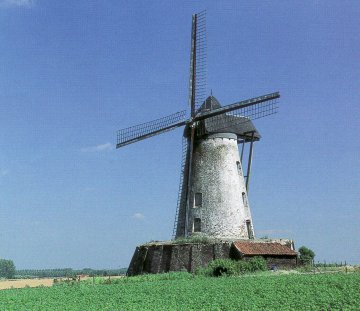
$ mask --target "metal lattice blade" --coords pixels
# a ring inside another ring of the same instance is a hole
[[[254,106],[243,108],[238,109],[226,114],[220,115],[206,119],[205,121],[208,128],[218,131],[221,130],[229,129],[235,126],[243,125],[251,122],[249,121],[257,119],[277,113],[278,107],[276,101],[272,100],[271,102],[267,102],[259,107],[258,106]],[[249,131],[249,137],[252,135]]]
[[[188,161],[189,139],[183,135],[182,144],[182,159],[179,188],[178,193],[178,197],[175,216],[173,231],[173,239],[185,235],[185,221],[187,201],[187,192],[188,188],[187,183],[188,179],[187,175],[188,169]]]
[[[259,110],[266,105],[262,104],[264,103],[278,99],[280,96],[279,92],[269,94],[249,99],[232,104],[216,109],[203,112],[195,116],[194,121],[197,121],[205,119],[226,113],[233,112],[231,111],[238,110],[242,109],[246,112],[245,108],[253,106],[255,106],[249,110]]]
[[[145,123],[134,126],[119,130],[117,133],[117,142],[116,149],[127,145],[162,133],[169,131],[186,124],[185,114],[186,116],[186,110],[184,110],[159,119],[158,119]]]
[[[190,130],[190,136],[188,148],[188,155],[187,178],[186,187],[187,185],[186,199],[186,203],[185,224],[185,237],[187,237],[189,233],[189,222],[191,203],[191,197],[192,181],[192,177],[193,155],[194,150],[195,132],[196,130],[193,126]]]
[[[193,118],[195,115],[195,110],[199,108],[199,107],[205,99],[206,95],[207,56],[206,53],[207,48],[206,27],[206,11],[203,11],[193,15],[192,20],[191,42],[190,65],[189,88],[189,105],[191,108],[191,117]]]
[[[243,101],[216,109],[205,112],[195,118],[202,121],[197,125],[197,135],[207,134],[222,131],[234,132],[241,133],[240,138],[247,140],[253,140],[252,133],[255,129],[250,121],[256,119],[277,113],[278,108],[277,104],[277,100],[280,96],[279,93],[273,93],[271,94]],[[258,140],[261,136],[257,132],[255,140]]]

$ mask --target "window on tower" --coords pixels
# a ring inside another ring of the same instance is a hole
[[[195,193],[195,202],[194,207],[198,207],[202,206],[202,193]]]
[[[246,220],[246,225],[248,234],[248,238],[251,239],[255,238],[254,237],[252,228],[251,223],[251,221],[250,220]]]
[[[247,206],[247,202],[246,193],[244,192],[242,192],[242,197],[243,203],[245,207]]]
[[[237,168],[238,172],[238,174],[242,176],[242,170],[241,163],[238,161],[236,161]]]
[[[199,218],[194,218],[193,229],[194,232],[201,232],[201,219]]]

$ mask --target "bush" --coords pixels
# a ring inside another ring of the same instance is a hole
[[[214,260],[209,263],[208,268],[210,269],[212,276],[218,277],[221,276],[226,276],[239,274],[237,272],[236,263],[235,261],[228,259],[216,259],[218,260]]]
[[[251,271],[250,265],[251,264],[247,261],[239,260],[241,261],[236,262],[237,270],[238,274],[243,274],[247,273]]]
[[[310,249],[304,246],[301,246],[298,251],[299,251],[300,255],[300,260],[303,264],[307,265],[312,264],[315,256],[315,253]]]
[[[226,276],[239,275],[251,272],[262,271],[267,270],[267,266],[266,261],[263,257],[254,257],[248,261],[240,260],[241,261],[236,261],[228,259],[218,259],[210,262],[207,267],[197,269],[196,275],[207,276],[215,276],[213,277]]]
[[[196,269],[195,274],[195,275],[199,276],[203,276],[208,277],[212,276],[212,271],[210,271],[209,267],[200,267]]]
[[[249,268],[251,272],[260,271],[266,271],[267,269],[267,265],[266,261],[263,257],[257,256],[249,260]]]

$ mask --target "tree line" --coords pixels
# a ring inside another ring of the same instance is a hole
[[[16,271],[16,278],[46,278],[69,277],[73,277],[77,275],[101,276],[107,276],[112,275],[110,276],[125,275],[128,268],[112,269],[96,269],[86,268],[82,269],[62,268],[56,268],[54,269],[24,269]]]
[[[112,269],[93,269],[89,268],[79,269],[66,268],[44,269],[27,269],[17,270],[13,261],[5,259],[0,259],[0,278],[12,279],[17,278],[21,279],[24,278],[46,278],[69,277],[73,277],[77,275],[102,276],[110,276],[125,275],[128,268]]]

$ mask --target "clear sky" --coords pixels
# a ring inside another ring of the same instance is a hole
[[[275,91],[281,92],[280,113],[254,122],[263,137],[255,146],[253,167],[249,198],[257,236],[294,238],[297,248],[304,244],[317,252],[316,260],[360,262],[360,134],[360,3],[355,1],[97,1],[0,0],[0,257],[12,259],[18,268],[44,268],[67,267],[117,268],[127,266],[137,244],[153,240],[165,240],[171,238],[175,212],[181,160],[181,128],[115,151],[116,130],[170,114],[187,108],[191,14],[207,9],[208,61],[208,88],[223,105]]]

